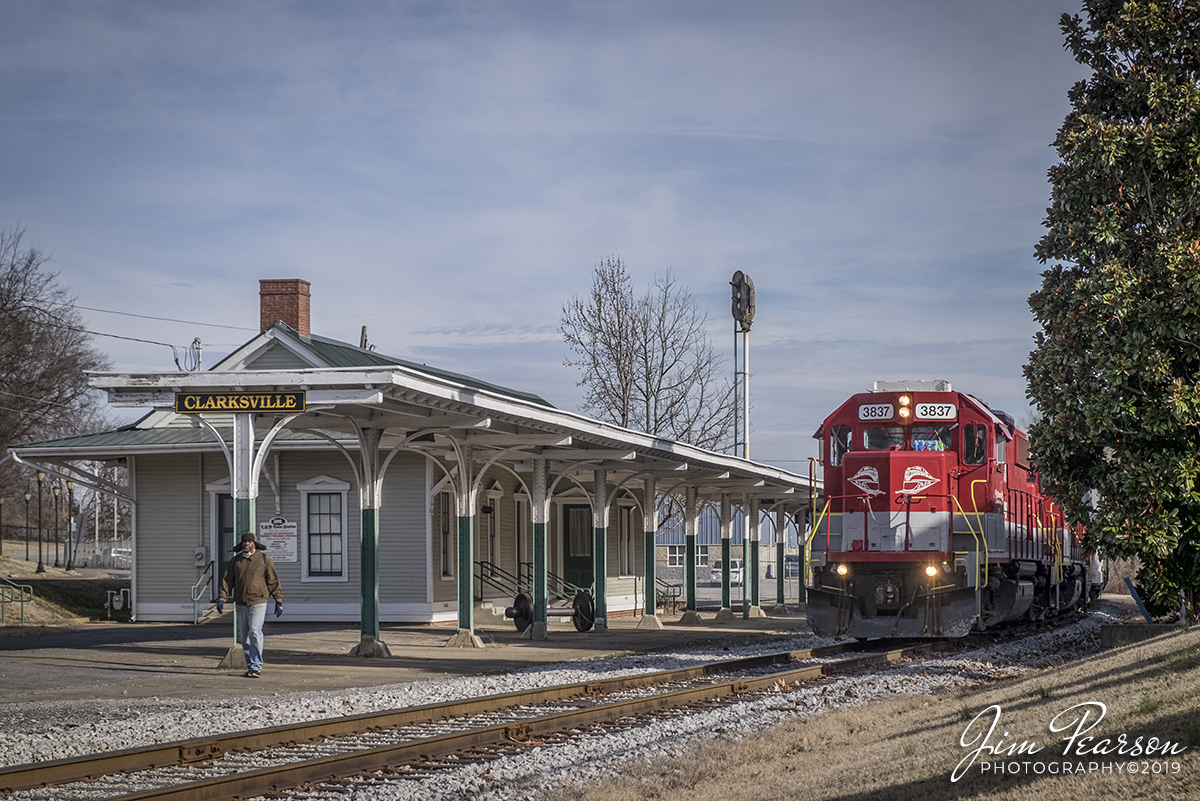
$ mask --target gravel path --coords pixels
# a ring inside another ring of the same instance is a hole
[[[535,798],[541,790],[562,787],[564,780],[580,784],[600,780],[628,762],[678,754],[702,738],[735,738],[762,730],[784,718],[869,703],[880,696],[941,693],[1010,677],[1089,656],[1100,650],[1100,625],[1117,621],[1124,614],[1121,606],[1102,600],[1085,619],[1051,632],[932,660],[872,670],[695,713],[670,717],[634,729],[578,738],[566,745],[536,748],[492,762],[486,771],[474,765],[444,771],[421,780],[348,784],[331,793],[296,793],[293,797],[306,799],[417,800],[474,798],[501,801]],[[0,753],[5,764],[20,764],[341,715],[354,714],[662,670],[744,656],[805,648],[834,642],[812,636],[780,638],[766,646],[719,646],[551,665],[499,675],[451,679],[337,692],[278,694],[219,702],[154,698],[122,701],[17,703],[0,705],[0,713],[9,724],[0,731]]]

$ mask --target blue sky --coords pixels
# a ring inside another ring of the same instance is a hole
[[[93,331],[185,345],[200,336],[207,366],[258,330],[257,279],[298,277],[312,281],[312,330],[355,343],[364,324],[378,350],[538,393],[561,408],[577,409],[580,396],[556,326],[563,301],[588,291],[592,266],[610,253],[623,257],[640,286],[669,267],[709,312],[713,340],[733,363],[728,277],[740,268],[756,281],[757,309],[751,344],[751,457],[800,471],[816,446],[810,436],[828,412],[876,379],[940,378],[1028,421],[1022,372],[1036,330],[1025,302],[1045,269],[1032,258],[1049,195],[1050,144],[1068,109],[1066,90],[1087,73],[1063,48],[1057,18],[1079,4],[1036,0],[863,2],[73,2],[0,0],[0,227],[27,226],[26,243],[41,247],[81,306],[249,328],[241,331],[83,311]],[[168,348],[99,337],[116,370],[173,370]]]

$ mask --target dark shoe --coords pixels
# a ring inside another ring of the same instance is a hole
[[[244,675],[244,677],[251,678],[260,678],[260,671],[248,670]]]

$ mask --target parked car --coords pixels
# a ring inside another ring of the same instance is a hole
[[[730,579],[731,585],[742,585],[742,560],[738,559],[730,559]],[[716,561],[711,564],[710,580],[716,584],[720,584],[722,580],[722,566],[720,561]]]

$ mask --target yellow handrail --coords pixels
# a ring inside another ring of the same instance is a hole
[[[975,579],[977,591],[982,588],[979,579],[979,573],[981,541],[984,547],[983,561],[984,579],[984,585],[988,580],[988,569],[986,545],[986,537],[982,530],[977,534],[967,514],[956,496],[949,495],[961,513],[976,544],[976,570]],[[953,531],[950,531],[951,549],[953,546]],[[974,498],[972,485],[972,499]]]
[[[810,530],[810,532],[805,542],[804,555],[804,581],[806,587],[810,585],[812,576],[811,565],[811,543],[813,538],[819,529],[820,524],[828,512],[831,504],[831,499],[827,499],[825,506]]]

